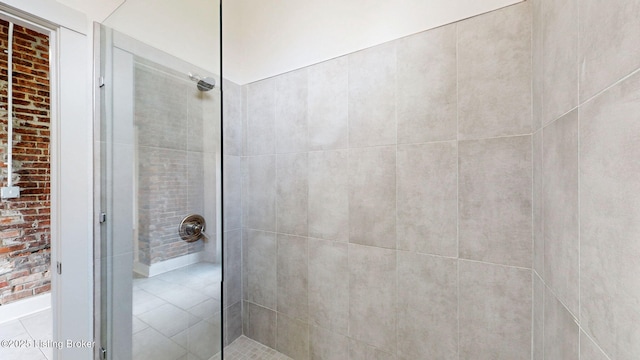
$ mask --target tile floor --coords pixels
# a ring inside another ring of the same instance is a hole
[[[134,278],[133,283],[133,360],[220,360],[220,349],[219,345],[220,331],[220,284],[221,273],[219,265],[208,263],[199,263],[150,278]],[[288,357],[246,337],[242,336],[225,348],[224,360],[292,360]]]
[[[275,350],[250,339],[244,336],[241,336],[225,348],[224,353],[224,359],[227,360],[292,360],[292,359],[280,353]],[[220,360],[220,356],[219,354],[211,360]]]
[[[52,340],[52,313],[50,309],[29,315],[19,319],[0,324],[0,340],[26,340],[32,345],[34,341],[48,341]],[[5,360],[53,360],[53,349],[49,347],[41,347],[29,346],[31,347],[0,346],[0,359]]]
[[[199,263],[150,278],[133,278],[133,314],[132,318],[133,332],[133,360],[220,360],[220,348],[218,339],[220,338],[220,266],[208,263]],[[0,340],[12,340],[46,341],[52,339],[52,318],[51,310],[47,310],[0,325]],[[292,359],[246,337],[242,336],[225,348],[225,360],[290,360]],[[34,348],[0,347],[0,360],[53,360],[52,348]]]
[[[221,334],[220,329],[220,266],[209,263],[198,263],[149,278],[138,277],[133,279],[133,350],[133,360],[208,360],[220,351],[219,339]]]

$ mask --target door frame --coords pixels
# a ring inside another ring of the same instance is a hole
[[[92,163],[93,159],[92,144],[91,94],[92,86],[90,32],[85,15],[60,3],[46,0],[1,0],[0,10],[7,16],[27,22],[50,31],[51,111],[50,153],[51,161],[51,239],[52,289],[53,341],[61,341],[65,344],[60,349],[54,348],[54,359],[84,360],[94,357],[94,348],[79,346],[78,341],[92,342],[94,338],[93,329],[93,260]],[[57,262],[62,264],[62,275],[55,271]],[[68,340],[72,341],[71,346],[66,346]]]

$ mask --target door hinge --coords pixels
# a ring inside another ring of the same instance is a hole
[[[62,274],[62,264],[61,262],[57,262],[57,272],[58,274]]]
[[[102,212],[101,214],[100,212],[99,219],[99,223],[103,223],[106,222],[106,213]]]
[[[107,350],[103,347],[101,347],[100,352],[100,359],[105,360],[107,359]]]
[[[104,76],[100,76],[98,80],[99,87],[101,88],[105,86],[105,81]]]

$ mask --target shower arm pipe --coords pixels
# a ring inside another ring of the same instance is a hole
[[[13,32],[14,26],[13,22],[9,22],[8,41],[8,57],[7,62],[8,66],[7,73],[8,77],[7,100],[7,163],[7,187],[12,187],[13,183],[12,184],[13,163],[12,156],[13,134],[13,64],[12,60],[13,54]]]

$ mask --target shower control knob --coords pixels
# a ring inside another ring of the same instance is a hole
[[[179,228],[179,234],[182,240],[189,242],[193,242],[198,240],[204,237],[204,232],[206,227],[206,223],[204,219],[201,215],[192,214],[185,217],[181,222]]]
[[[191,223],[186,225],[185,230],[188,235],[193,235],[197,236],[197,235],[201,234],[201,233],[203,229],[202,225],[198,223]]]

